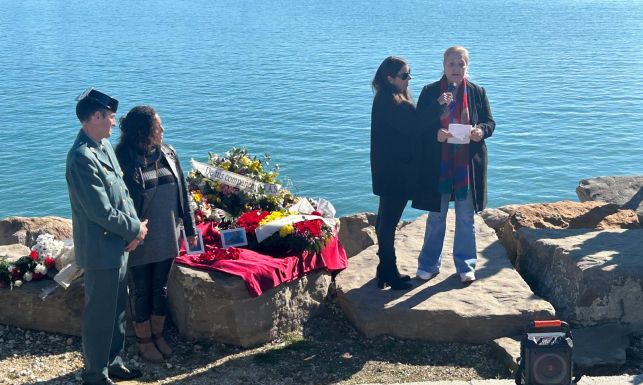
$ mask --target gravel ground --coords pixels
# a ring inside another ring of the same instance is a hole
[[[451,343],[432,343],[395,339],[390,337],[366,338],[353,328],[332,300],[324,305],[320,314],[309,321],[301,332],[288,334],[281,339],[254,349],[244,349],[217,343],[209,344],[190,342],[179,337],[175,328],[170,326],[167,333],[168,339],[175,348],[175,355],[164,364],[146,364],[137,356],[134,339],[128,337],[125,359],[128,366],[141,368],[146,375],[138,381],[121,382],[121,384],[227,384],[282,384],[303,385],[383,383],[440,380],[503,379],[510,378],[510,373],[493,355],[489,346]],[[0,383],[13,385],[30,384],[64,385],[79,384],[82,361],[79,338],[0,325]],[[635,338],[628,352],[628,361],[624,367],[609,374],[638,374],[643,368],[643,339]]]

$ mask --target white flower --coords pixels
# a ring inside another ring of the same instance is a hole
[[[41,264],[37,264],[34,270],[35,273],[39,273],[43,275],[46,275],[48,270],[47,269],[45,265]]]
[[[20,280],[16,280],[13,284],[13,286],[18,287],[22,286],[23,282]]]
[[[17,268],[13,265],[11,265],[8,267],[8,271],[11,273],[13,273],[13,271]]]
[[[38,236],[34,245],[31,249],[37,252],[39,257],[38,259],[43,262],[46,257],[53,257],[58,255],[61,251],[65,243],[54,239],[53,235],[45,233]]]
[[[33,276],[31,272],[26,272],[23,276],[23,280],[27,282],[31,281]]]

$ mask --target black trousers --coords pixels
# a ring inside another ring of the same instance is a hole
[[[408,199],[403,197],[380,196],[379,203],[378,214],[375,227],[378,240],[380,261],[383,261],[385,257],[394,256],[395,251],[394,246],[394,240],[396,227],[400,220]]]
[[[169,272],[173,262],[172,258],[158,262],[130,267],[128,273],[128,284],[130,292],[130,299],[133,321],[139,323],[149,320],[151,315],[165,316],[167,311],[167,284]]]

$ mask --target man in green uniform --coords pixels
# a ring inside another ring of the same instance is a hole
[[[122,177],[122,172],[108,138],[114,125],[118,101],[94,89],[89,89],[79,96],[76,108],[76,114],[82,125],[75,141],[67,155],[66,176],[72,212],[74,248],[77,265],[84,269],[85,303],[82,321],[82,344],[84,361],[83,384],[94,385],[109,385],[113,383],[110,378],[123,379],[133,379],[141,376],[141,371],[126,369],[120,356],[124,348],[125,332],[125,312],[127,301],[127,289],[126,270],[129,252],[135,249],[147,234],[147,221],[140,222]]]

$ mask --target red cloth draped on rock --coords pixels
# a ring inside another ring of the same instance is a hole
[[[336,236],[333,236],[319,254],[304,252],[299,255],[293,255],[276,258],[247,249],[239,248],[239,259],[218,260],[209,264],[196,262],[186,254],[177,257],[176,262],[185,265],[202,269],[219,271],[238,276],[244,281],[251,296],[255,297],[260,295],[264,292],[283,283],[289,282],[299,278],[312,271],[324,268],[331,272],[343,270],[347,267],[347,259],[346,252]],[[205,222],[196,226],[203,231],[204,242],[206,246],[212,238],[210,234],[212,230],[211,224]]]

